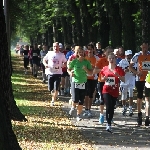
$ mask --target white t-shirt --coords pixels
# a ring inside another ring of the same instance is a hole
[[[60,74],[64,73],[62,71],[63,62],[64,63],[67,61],[64,54],[60,52],[58,53],[53,52],[55,51],[49,51],[43,59],[46,59],[44,60],[48,61],[48,67],[50,67],[45,69],[45,74],[48,74],[46,75],[50,74],[51,75],[56,74]]]
[[[135,83],[135,77],[131,71],[127,72],[126,71],[125,78],[125,82],[123,82],[121,81],[120,85],[127,84],[127,85],[132,84],[133,84],[134,87]],[[123,59],[119,62],[118,66],[122,68],[123,69],[127,69],[125,68],[129,67],[129,61],[128,63],[127,59]]]

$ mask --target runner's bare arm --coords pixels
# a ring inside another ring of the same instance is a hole
[[[63,64],[62,68],[67,67],[67,62],[63,63]]]
[[[130,62],[129,66],[129,70],[133,72],[133,74],[140,76],[141,76],[142,73],[140,71],[136,71],[134,67],[133,68],[134,62]]]
[[[88,73],[86,74],[92,75],[93,73],[93,69],[87,69],[87,67],[83,66],[82,70],[83,69]]]
[[[97,67],[95,67],[93,71],[93,74],[97,74],[102,70]]]
[[[101,75],[101,80],[105,81],[109,78],[108,77]]]
[[[43,59],[43,63],[46,68],[48,68],[48,64],[46,59],[44,57]]]
[[[72,77],[74,76],[74,70],[68,68],[67,70],[68,74]]]

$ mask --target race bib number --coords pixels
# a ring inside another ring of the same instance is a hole
[[[52,71],[55,72],[59,71],[59,66],[56,66],[52,68]]]
[[[85,89],[85,83],[75,83],[75,88],[80,89]]]
[[[38,56],[37,53],[33,53],[33,56]]]
[[[143,61],[142,64],[142,70],[150,70],[150,61]]]
[[[105,85],[111,85],[109,86],[114,85],[115,85],[115,77],[107,77],[109,78],[105,81]]]

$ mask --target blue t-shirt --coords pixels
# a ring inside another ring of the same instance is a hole
[[[70,56],[74,54],[74,51],[70,50],[68,53],[67,51],[66,58],[68,60]]]
[[[122,59],[120,58],[116,58],[116,60],[117,66]]]

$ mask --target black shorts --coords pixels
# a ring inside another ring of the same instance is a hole
[[[27,67],[29,64],[29,58],[24,58],[24,68],[28,69],[27,68]]]
[[[71,85],[71,89],[72,99],[74,103],[78,103],[79,105],[83,105],[85,97],[87,85],[87,83],[85,83],[85,89],[81,89],[75,88],[75,84],[77,83],[72,82]]]
[[[137,91],[137,98],[142,99],[143,97],[143,93],[145,85],[145,81],[136,81],[135,84]]]
[[[68,76],[69,78],[69,75],[67,71],[63,72],[64,73],[60,76],[62,77],[64,77]]]
[[[145,87],[145,97],[150,97],[150,88]]]
[[[87,96],[89,96],[89,98],[93,98],[93,94],[96,88],[97,80],[88,79],[87,82],[86,95]]]
[[[34,64],[38,66],[39,64],[39,63],[38,59],[33,59],[32,62],[32,64]]]
[[[51,93],[52,90],[56,91],[60,90],[59,89],[61,78],[61,74],[56,74],[52,75],[48,75],[48,89]]]

